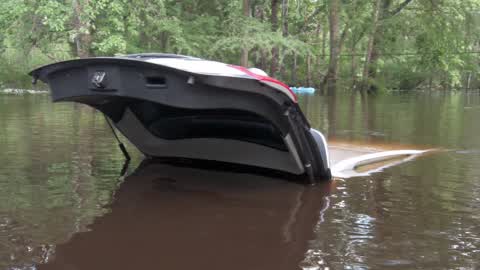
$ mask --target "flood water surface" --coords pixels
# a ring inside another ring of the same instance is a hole
[[[85,106],[70,104],[52,104],[47,95],[0,96],[0,269],[324,269],[477,269],[480,264],[480,140],[477,135],[480,131],[480,97],[478,93],[391,94],[363,99],[359,96],[339,95],[335,97],[313,96],[300,96],[300,103],[312,125],[322,131],[337,146],[335,161],[348,157],[351,150],[370,152],[374,149],[437,149],[436,153],[429,154],[369,176],[341,179],[311,187],[276,177],[243,171],[213,170],[146,161],[131,146],[127,146],[134,158],[128,168],[126,177],[122,176],[123,157],[102,115]]]

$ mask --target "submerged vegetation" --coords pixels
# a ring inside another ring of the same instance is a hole
[[[372,0],[364,1],[342,0],[133,0],[2,0],[0,6],[0,87],[15,87],[28,85],[30,78],[25,74],[32,68],[55,61],[94,56],[109,56],[143,52],[160,52],[184,54],[260,68],[292,85],[334,86],[340,82],[352,89],[375,92],[382,89],[416,89],[420,88],[439,89],[471,89],[480,87],[480,0]]]

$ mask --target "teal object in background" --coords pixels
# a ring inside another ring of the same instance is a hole
[[[299,94],[311,94],[315,93],[316,89],[312,87],[290,87],[293,92]]]

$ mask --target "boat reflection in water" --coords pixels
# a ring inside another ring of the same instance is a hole
[[[305,253],[308,249],[308,241],[314,238],[314,228],[320,217],[326,199],[334,182],[321,183],[316,186],[306,186],[271,175],[259,174],[251,174],[242,169],[212,170],[175,165],[157,161],[144,161],[134,173],[127,177],[115,195],[115,199],[111,206],[111,212],[96,220],[88,232],[78,233],[67,243],[57,246],[54,257],[48,264],[40,265],[39,269],[190,269],[298,269],[305,257]]]

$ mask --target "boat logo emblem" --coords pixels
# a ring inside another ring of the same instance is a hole
[[[92,78],[92,84],[97,88],[104,88],[106,87],[105,82],[106,76],[106,72],[102,71],[98,71],[96,72],[95,72]]]

